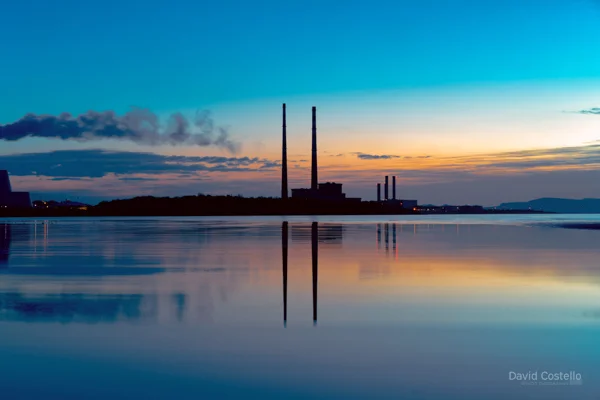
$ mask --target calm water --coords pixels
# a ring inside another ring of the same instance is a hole
[[[487,399],[600,399],[600,230],[560,228],[560,224],[600,222],[599,216],[523,216],[326,217],[188,218],[57,219],[45,220],[0,220],[0,395],[7,399],[50,398],[95,399],[308,398]],[[543,372],[580,374],[581,380],[548,381]],[[530,371],[538,375],[525,383],[509,377]]]

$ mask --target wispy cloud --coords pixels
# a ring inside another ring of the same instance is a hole
[[[381,155],[375,154],[370,154],[359,152],[358,152],[351,153],[355,155],[360,159],[363,160],[371,160],[388,159],[401,158],[401,156],[397,155],[389,155],[385,154]]]
[[[577,113],[582,114],[600,115],[600,108],[596,108],[598,107],[594,108],[586,109],[578,111],[577,112]]]
[[[520,173],[538,170],[551,170],[574,169],[584,170],[597,169],[600,162],[600,143],[587,145],[544,149],[536,149],[456,157],[450,157],[437,160],[440,168],[449,169],[471,170],[477,173]]]
[[[159,179],[158,178],[154,178],[136,177],[119,177],[121,178],[117,178],[121,181],[131,181],[135,182],[154,181],[159,181]]]
[[[29,153],[6,155],[0,156],[0,165],[9,170],[12,175],[21,176],[34,175],[65,179],[74,178],[97,178],[112,174],[118,175],[137,174],[159,174],[213,172],[243,172],[274,169],[279,166],[279,162],[263,158],[198,156],[169,156],[152,153],[138,152],[127,152],[94,149],[90,150],[73,150],[55,151],[44,153]]]

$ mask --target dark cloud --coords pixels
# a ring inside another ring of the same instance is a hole
[[[169,162],[190,163],[194,163],[219,164],[246,165],[250,165],[258,163],[264,161],[257,157],[250,158],[248,157],[231,157],[209,156],[168,156],[165,160]]]
[[[281,163],[279,162],[264,162],[260,167],[260,169],[272,169],[281,167]]]
[[[55,177],[50,179],[50,180],[55,181],[75,181],[88,180],[91,178],[73,177]]]
[[[384,159],[388,159],[401,158],[401,156],[395,155],[381,155],[369,154],[358,152],[357,152],[351,154],[355,154],[359,159],[364,160],[371,160]]]
[[[224,149],[233,154],[237,154],[241,145],[230,139],[227,129],[223,127],[216,127],[208,111],[199,111],[191,122],[181,112],[171,115],[165,127],[162,129],[158,116],[149,110],[140,108],[133,108],[121,117],[112,111],[99,112],[91,111],[75,117],[67,113],[60,114],[59,116],[28,114],[16,122],[0,126],[0,139],[8,141],[15,141],[27,137],[57,138],[63,140],[86,141],[104,139],[113,139],[128,140],[136,143],[148,145],[174,145],[183,144],[203,146],[213,145]]]
[[[589,109],[581,110],[576,113],[582,114],[585,114],[600,115],[600,108],[591,108]]]
[[[117,178],[121,181],[141,181],[139,182],[146,181],[157,181],[160,179],[156,178],[152,178],[136,177],[120,177],[122,178]]]
[[[44,153],[32,153],[5,155],[0,156],[0,165],[9,170],[12,175],[19,176],[38,175],[62,179],[93,178],[103,177],[109,174],[123,175],[132,174],[162,174],[167,173],[192,174],[203,171],[212,172],[252,171],[276,168],[279,164],[271,160],[265,159],[242,157],[238,158],[230,157],[218,157],[208,156],[204,157],[168,156],[153,153],[135,152],[125,152],[94,149],[90,150],[73,150],[55,151]]]

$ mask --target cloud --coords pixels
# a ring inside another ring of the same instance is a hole
[[[373,198],[372,183],[386,175],[398,175],[399,194],[427,203],[475,203],[491,205],[506,201],[514,201],[543,196],[563,197],[568,194],[592,197],[600,194],[600,189],[594,189],[600,170],[600,144],[528,150],[449,157],[414,156],[411,160],[403,156],[400,161],[362,162],[358,159],[347,163],[324,163],[320,165],[321,176],[344,184],[344,190],[351,197]],[[199,192],[215,194],[278,195],[280,160],[257,157],[176,156],[142,152],[131,152],[100,150],[67,150],[42,153],[0,155],[0,166],[9,170],[13,178],[13,188],[38,193],[59,193],[100,198],[130,197],[136,195],[172,195],[194,194]],[[290,168],[290,187],[303,187],[310,176],[304,164],[296,164],[296,168]],[[345,154],[364,155],[375,155],[357,152]]]
[[[153,178],[135,177],[119,177],[121,178],[117,178],[121,181],[135,181],[139,182],[146,181],[156,181],[160,180],[157,178]]]
[[[269,159],[242,157],[227,157],[169,156],[152,153],[112,151],[96,149],[89,150],[66,150],[41,153],[29,153],[6,155],[0,155],[0,164],[14,176],[23,176],[36,175],[62,179],[62,180],[82,178],[97,178],[113,174],[117,175],[140,174],[194,174],[200,172],[239,172],[275,169],[280,164]]]
[[[223,127],[216,127],[208,111],[199,111],[193,120],[189,120],[181,113],[171,114],[165,127],[161,126],[158,116],[149,110],[135,107],[120,117],[113,111],[106,111],[102,112],[90,111],[76,117],[64,112],[58,116],[29,114],[14,123],[4,125],[0,125],[0,140],[15,141],[28,137],[56,138],[63,140],[89,141],[104,139],[111,139],[128,140],[139,144],[150,145],[178,145],[182,144],[202,146],[216,146],[224,149],[233,154],[237,154],[240,149],[240,144],[230,139],[227,129]]]
[[[388,159],[401,158],[401,156],[395,155],[382,155],[368,154],[360,152],[355,152],[351,154],[355,154],[359,159],[364,160]]]
[[[281,167],[281,163],[278,161],[276,162],[265,162],[258,168],[263,169],[272,169]]]
[[[73,177],[55,177],[50,179],[53,181],[70,181],[68,180],[75,181],[88,180],[91,178]]]
[[[591,108],[589,109],[588,109],[577,111],[577,113],[582,114],[600,115],[600,108]]]
[[[446,168],[469,170],[475,167],[479,173],[493,172],[495,170],[505,171],[526,172],[531,170],[550,169],[577,169],[584,170],[597,169],[600,162],[600,144],[544,149],[535,149],[468,156],[442,158],[437,160],[441,168]]]

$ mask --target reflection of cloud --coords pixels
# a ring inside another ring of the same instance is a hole
[[[164,268],[144,267],[140,266],[132,267],[103,267],[75,266],[71,267],[51,266],[46,267],[41,267],[13,268],[2,270],[0,274],[46,276],[79,276],[77,277],[92,276],[102,277],[111,276],[122,276],[161,274],[168,270]],[[168,272],[176,272],[179,270],[170,268]]]
[[[588,311],[584,311],[583,315],[588,318],[599,319],[600,317],[600,310],[590,310]]]
[[[103,322],[114,322],[118,320],[135,320],[149,318],[155,318],[157,313],[157,300],[152,296],[134,294],[106,295],[98,294],[94,295],[76,294],[34,295],[26,295],[16,292],[0,293],[0,319],[8,320],[37,321],[47,321],[67,323],[74,322],[94,323]]]
[[[86,323],[165,319],[183,321],[212,320],[219,303],[228,301],[232,293],[247,277],[243,274],[229,274],[229,270],[247,264],[247,253],[234,251],[253,237],[271,237],[278,233],[276,229],[238,224],[216,224],[200,221],[148,220],[128,221],[115,219],[99,221],[60,221],[42,225],[38,223],[4,224],[12,234],[8,240],[0,241],[0,249],[12,252],[6,268],[0,268],[0,319]],[[223,249],[231,255],[223,262]]]

